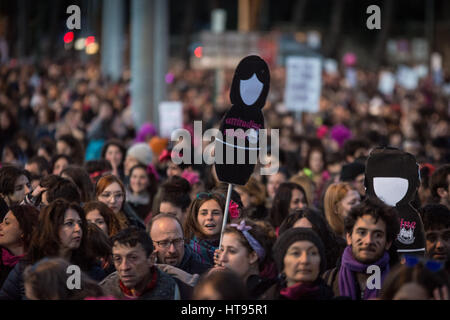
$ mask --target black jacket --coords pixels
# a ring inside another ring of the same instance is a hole
[[[0,300],[21,300],[25,298],[25,294],[23,277],[23,273],[27,264],[22,260],[17,263],[14,268],[13,268],[4,282],[0,290]]]
[[[0,300],[22,300],[26,299],[24,285],[23,273],[27,265],[25,261],[21,259],[11,271],[2,286],[0,290]],[[104,279],[106,275],[99,265],[94,265],[91,269],[87,271],[88,276],[94,280],[99,282]]]
[[[256,300],[260,298],[265,292],[275,284],[277,283],[277,279],[270,279],[264,278],[258,275],[253,275],[249,276],[246,282],[246,286],[248,295],[249,295],[249,299]]]
[[[184,255],[182,260],[180,264],[176,267],[183,270],[184,271],[191,274],[202,274],[212,267],[212,266],[208,264],[202,263],[201,257],[196,253],[193,251],[189,245],[185,244],[184,247]]]
[[[144,221],[139,217],[133,209],[128,202],[125,202],[123,208],[123,212],[128,220],[129,226],[135,226],[143,230],[145,230],[146,229]]]

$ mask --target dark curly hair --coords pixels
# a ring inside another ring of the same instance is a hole
[[[141,244],[145,251],[148,258],[154,249],[152,240],[145,230],[142,230],[136,227],[130,227],[125,229],[124,229],[111,238],[111,242],[114,247],[117,243],[121,245],[125,245],[127,246],[134,247],[138,244]]]
[[[279,227],[283,221],[289,214],[290,203],[292,198],[292,192],[296,189],[300,191],[303,195],[305,201],[308,206],[307,200],[306,193],[302,186],[292,182],[286,182],[279,185],[278,189],[274,198],[272,207],[270,211],[270,218],[271,222],[274,227]]]
[[[369,197],[365,198],[360,204],[356,206],[351,209],[348,215],[344,220],[345,232],[351,235],[355,224],[358,219],[365,215],[371,215],[375,220],[375,224],[380,219],[385,222],[386,228],[386,240],[390,242],[394,241],[400,229],[399,217],[397,210],[393,207],[387,205],[380,200],[374,197]]]
[[[450,228],[450,209],[444,205],[440,204],[428,204],[420,209],[420,213],[423,221],[425,231],[435,229],[446,228]]]

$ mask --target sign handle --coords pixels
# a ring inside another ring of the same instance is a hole
[[[233,185],[229,183],[228,185],[228,189],[227,193],[226,202],[225,211],[224,211],[222,228],[220,237],[219,250],[222,246],[223,233],[226,226],[227,222],[229,207],[231,196]]]

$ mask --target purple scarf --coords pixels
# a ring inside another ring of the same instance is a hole
[[[363,264],[355,260],[352,254],[352,246],[347,246],[344,251],[341,266],[339,272],[339,288],[341,296],[348,296],[352,298],[352,300],[358,300],[356,286],[358,285],[354,272],[366,274],[367,268],[371,265],[376,265],[380,267],[381,271],[381,284],[389,271],[389,255],[386,251],[382,258],[375,262],[370,264]],[[366,300],[378,297],[379,291],[378,289],[368,289],[366,286],[363,299]]]

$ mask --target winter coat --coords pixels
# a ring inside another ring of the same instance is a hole
[[[15,266],[11,271],[2,286],[0,290],[0,300],[22,300],[26,299],[24,285],[24,281],[23,274],[25,269],[27,265],[25,261],[21,259]],[[91,269],[86,272],[88,276],[92,279],[97,281],[101,281],[105,277],[105,273],[102,268],[98,265],[93,265]]]
[[[213,266],[205,262],[202,262],[202,258],[201,257],[198,253],[194,252],[190,246],[185,244],[184,247],[184,255],[181,263],[176,267],[183,270],[188,273],[193,274],[197,274],[201,275],[202,274],[212,267]]]
[[[178,286],[175,280],[170,276],[166,273],[156,268],[157,272],[157,282],[155,287],[151,290],[145,293],[138,298],[140,300],[180,300],[180,294]],[[104,279],[100,284],[100,285],[107,295],[111,295],[119,299],[127,299],[127,298],[122,291],[119,284],[119,276],[117,272],[114,272]]]
[[[330,300],[334,298],[333,290],[324,282],[322,278],[319,277],[316,281],[316,285],[320,288],[317,291],[309,294],[306,294],[300,298],[295,300]],[[288,298],[280,294],[280,292],[284,287],[281,281],[279,281],[273,285],[261,296],[261,300],[289,300]]]

